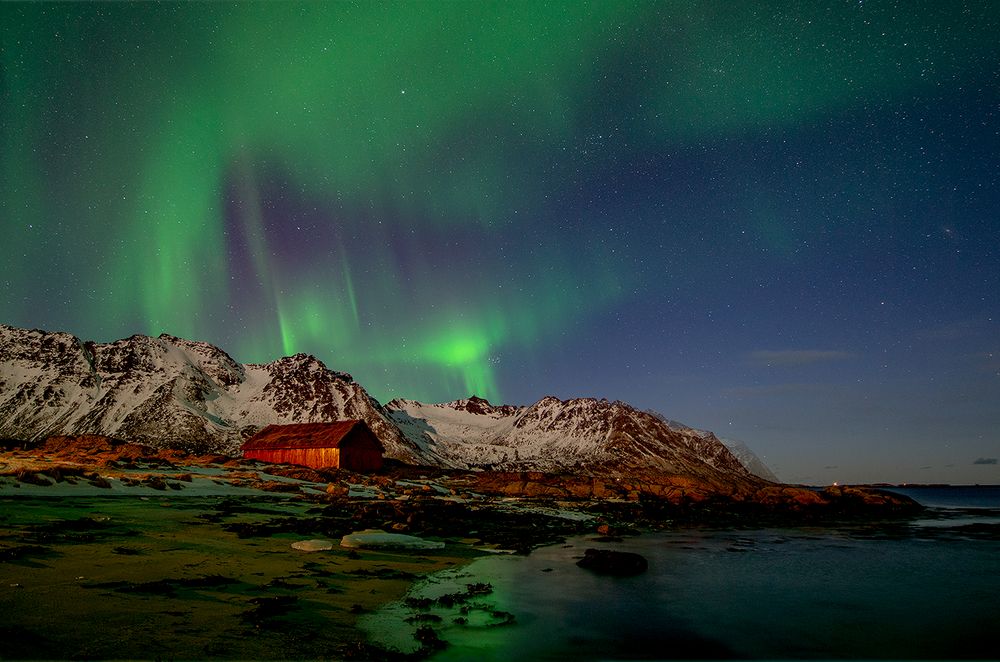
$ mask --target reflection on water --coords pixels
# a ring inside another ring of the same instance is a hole
[[[825,528],[738,530],[690,529],[640,536],[618,543],[598,543],[583,537],[536,551],[527,557],[483,558],[460,570],[436,575],[411,595],[433,597],[463,589],[469,582],[490,582],[495,591],[464,607],[415,610],[398,603],[368,618],[364,625],[376,640],[407,650],[416,627],[430,623],[451,646],[434,657],[441,660],[576,659],[859,658],[874,659],[1000,657],[996,626],[1000,618],[1000,509],[953,509],[933,509],[917,520],[877,526],[871,524]],[[637,577],[613,578],[593,574],[574,565],[587,547],[604,547],[642,553],[649,561],[650,571]],[[493,611],[511,612],[517,618],[513,625],[500,625],[486,616]]]

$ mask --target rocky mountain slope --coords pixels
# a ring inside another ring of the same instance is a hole
[[[781,482],[778,478],[760,457],[759,458],[746,443],[738,440],[720,438],[710,431],[696,429],[674,420],[669,419],[657,412],[650,410],[646,411],[665,423],[672,429],[687,435],[693,434],[707,439],[719,441],[727,447],[730,451],[750,473],[771,482]]]
[[[687,475],[713,479],[725,476],[747,480],[754,478],[730,451],[714,436],[708,437],[691,430],[675,430],[652,414],[638,410],[622,402],[581,398],[562,401],[550,395],[527,407],[495,406],[477,397],[439,404],[425,404],[410,400],[395,400],[385,405],[390,417],[411,441],[433,453],[439,462],[448,466],[497,469],[508,471],[535,470],[556,472],[630,474],[638,470]]]
[[[720,438],[720,440],[733,454],[749,472],[759,477],[772,482],[777,483],[781,482],[767,464],[744,442],[737,440],[725,438]]]
[[[364,419],[386,446],[387,455],[407,462],[459,468],[487,468],[506,471],[542,471],[625,476],[643,471],[696,477],[718,483],[757,480],[713,434],[666,423],[662,418],[620,402],[585,398],[564,400],[548,396],[529,406],[495,406],[478,397],[438,405],[398,399],[383,407],[347,374],[331,370],[314,357],[300,354],[264,364],[241,364],[217,347],[164,334],[156,338],[139,335],[109,343],[85,342],[70,334],[21,329],[0,325],[0,437],[34,440],[54,435],[102,434],[161,448],[177,448],[189,451],[238,454],[242,441],[267,424],[329,421],[344,418]]]
[[[194,451],[236,453],[245,437],[270,423],[318,422],[349,418],[364,419],[384,443],[388,455],[406,461],[417,462],[421,454],[387,417],[381,406],[350,375],[330,370],[314,357],[300,354],[265,364],[239,364],[217,347],[164,334],[156,338],[138,335],[106,344],[85,342],[70,334],[20,329],[0,324],[0,437],[33,440],[56,434],[104,434],[157,447],[171,447]]]

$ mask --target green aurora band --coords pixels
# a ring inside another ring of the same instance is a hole
[[[643,276],[633,253],[608,247],[609,225],[620,228],[662,212],[639,201],[615,210],[579,203],[585,187],[634,145],[665,151],[770,126],[796,126],[824,113],[853,109],[874,89],[902,96],[922,89],[923,46],[886,38],[884,48],[872,50],[872,33],[897,30],[876,4],[864,14],[850,3],[821,8],[807,1],[777,21],[770,3],[531,2],[455,3],[198,3],[6,4],[1,8],[0,197],[10,232],[3,252],[8,292],[35,292],[39,270],[57,270],[64,283],[42,293],[62,305],[54,318],[83,320],[73,331],[107,338],[119,334],[164,332],[216,342],[251,362],[305,350],[354,375],[377,396],[444,400],[471,393],[502,400],[495,367],[505,352],[542,350],[579,321],[671,284],[674,273]],[[950,63],[955,69],[991,50],[994,36],[965,30]],[[762,204],[755,224],[782,253],[791,232]],[[935,19],[914,11],[910,31],[944,28],[953,20],[944,4]],[[6,296],[4,319],[29,318],[34,300]],[[629,105],[609,120],[608,93],[613,83],[629,89]],[[621,59],[645,62],[617,84],[608,79]],[[835,45],[817,25],[840,25]]]

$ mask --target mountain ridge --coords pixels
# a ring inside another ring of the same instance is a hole
[[[574,398],[565,400],[548,395],[527,406],[492,405],[487,400],[473,396],[466,399],[434,404],[398,399],[386,403],[385,409],[407,437],[416,444],[431,449],[449,466],[514,471],[522,470],[567,471],[590,473],[623,473],[640,468],[678,474],[716,476],[723,474],[750,480],[755,478],[717,438],[671,428],[655,416],[620,401],[592,398]]]
[[[139,334],[107,343],[84,341],[70,333],[30,330],[0,324],[0,436],[32,440],[56,434],[104,434],[157,447],[237,454],[243,441],[265,425],[357,418],[365,421],[382,441],[388,456],[408,463],[467,469],[522,470],[624,475],[640,469],[716,480],[758,481],[715,436],[688,428],[672,429],[663,418],[616,400],[546,396],[527,406],[497,405],[476,396],[435,405],[400,398],[381,406],[349,373],[332,370],[314,355],[298,354],[259,364],[241,364],[215,345],[164,334],[154,337]]]
[[[743,441],[716,436],[712,431],[694,428],[678,421],[668,418],[655,410],[645,410],[662,421],[672,429],[683,432],[694,434],[701,437],[715,439],[722,443],[740,462],[749,472],[770,482],[780,483],[781,481],[760,457]]]
[[[85,342],[70,334],[20,329],[0,324],[0,435],[27,440],[41,439],[53,434],[105,434],[158,447],[175,447],[191,451],[238,453],[242,440],[267,423],[319,422],[347,418],[363,419],[381,438],[389,456],[406,461],[417,461],[420,455],[383,414],[381,406],[349,374],[330,370],[317,358],[302,353],[263,364],[240,364],[222,350],[210,344],[163,334],[157,337],[135,335],[108,343]]]

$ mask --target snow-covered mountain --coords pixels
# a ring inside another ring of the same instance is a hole
[[[139,335],[105,344],[85,342],[70,334],[18,329],[0,324],[0,438],[41,439],[53,434],[105,434],[158,447],[173,447],[202,452],[236,453],[244,438],[271,423],[320,422],[348,418],[364,419],[384,443],[388,455],[407,461],[418,461],[420,453],[387,417],[381,406],[348,374],[330,370],[314,357],[300,354],[265,364],[239,364],[222,350],[207,343],[190,341],[164,334],[156,338]]]
[[[656,414],[637,410],[623,402],[580,398],[563,401],[549,396],[529,406],[495,406],[477,397],[437,405],[397,399],[383,407],[348,374],[331,370],[313,356],[299,354],[264,364],[241,364],[217,347],[164,334],[156,338],[139,335],[109,343],[85,342],[70,334],[28,330],[0,325],[0,437],[34,440],[57,434],[104,434],[157,447],[171,447],[200,452],[237,453],[243,441],[268,423],[320,422],[348,418],[364,419],[385,445],[388,455],[407,462],[453,467],[627,474],[640,470],[695,476],[718,481],[754,479],[737,457],[712,434],[670,424]]]
[[[675,430],[652,414],[638,410],[622,402],[581,398],[562,401],[550,395],[527,407],[495,406],[483,399],[474,397],[441,404],[425,404],[410,400],[394,400],[385,405],[390,417],[413,443],[427,449],[439,462],[448,466],[493,468],[506,470],[535,469],[546,471],[577,470],[626,473],[638,469],[699,476],[722,474],[747,478],[750,474],[739,461],[718,439],[687,431]]]
[[[669,419],[657,412],[650,410],[646,410],[652,415],[667,424],[670,428],[683,434],[692,434],[707,439],[719,441],[728,449],[751,474],[769,481],[777,483],[780,481],[767,465],[760,459],[746,443],[741,441],[717,437],[713,432],[693,428],[677,421]]]

